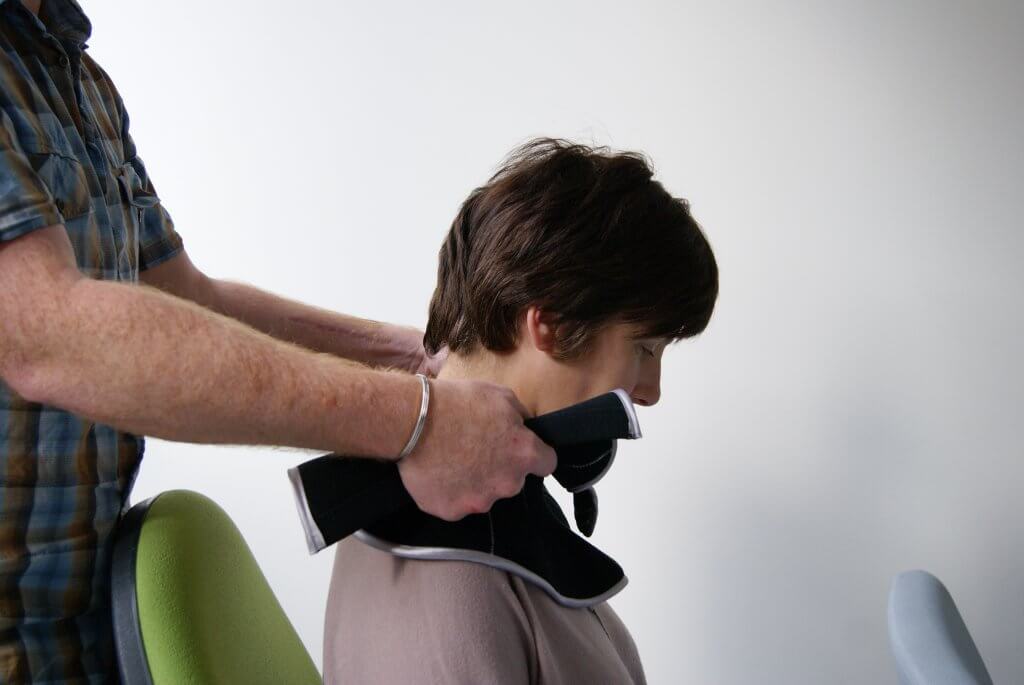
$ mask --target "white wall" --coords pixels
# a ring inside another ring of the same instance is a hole
[[[909,568],[929,568],[951,587],[997,682],[1024,681],[1024,512],[1019,501],[1024,478],[1019,420],[1024,391],[1019,345],[1024,329],[1021,220],[1024,11],[1019,3],[741,3],[417,3],[125,2],[82,0],[95,26],[89,50],[120,85],[140,152],[196,263],[209,273],[348,313],[424,327],[438,248],[460,201],[514,145],[534,135],[556,135],[647,152],[669,190],[690,200],[720,259],[722,295],[710,329],[666,354],[661,403],[639,411],[645,439],[622,446],[616,468],[599,488],[603,508],[595,542],[622,562],[632,582],[612,603],[634,635],[652,683],[844,683],[895,682],[885,631],[885,599],[892,575]],[[319,664],[331,553],[308,557],[284,473],[311,453],[270,449],[196,446],[151,440],[133,500],[178,486],[202,491],[220,502],[238,523],[284,606]]]

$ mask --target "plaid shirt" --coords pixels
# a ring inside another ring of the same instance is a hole
[[[168,259],[182,250],[182,242],[158,197],[128,131],[129,119],[119,94],[105,71],[84,52],[92,26],[75,0],[45,0],[37,18],[18,0],[0,0],[0,243],[44,227],[63,223],[83,275],[96,279],[137,282],[139,271]],[[109,577],[113,530],[140,465],[145,440],[53,407],[26,401],[0,380],[0,683],[93,683],[117,681],[110,622]]]

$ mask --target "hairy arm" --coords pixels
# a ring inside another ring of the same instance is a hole
[[[404,373],[374,371],[362,365],[279,340],[201,306],[148,286],[91,280],[78,273],[64,227],[57,224],[0,246],[0,377],[26,399],[53,405],[128,432],[187,442],[284,445],[368,456],[392,457],[399,452],[414,424],[419,402],[419,381]]]
[[[282,341],[196,303],[149,286],[86,279],[78,270],[64,225],[55,224],[0,243],[0,379],[25,399],[54,406],[127,432],[186,442],[282,445],[367,457],[396,458],[412,431],[420,405],[420,381],[402,370],[378,371],[349,360]],[[430,414],[417,446],[399,466],[404,485],[422,510],[450,521],[488,510],[496,499],[518,493],[528,472],[545,477],[555,469],[555,452],[522,423],[527,412],[510,388],[485,381],[436,379],[431,383]]]
[[[174,258],[143,272],[139,277],[143,282],[237,320],[278,339],[295,343],[308,349],[350,359],[375,368],[395,368],[410,372],[420,371],[425,363],[421,332],[415,328],[355,317],[308,305],[276,295],[248,284],[208,277],[195,267],[186,253],[182,252]]]

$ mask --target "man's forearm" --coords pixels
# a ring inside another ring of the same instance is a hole
[[[185,442],[281,445],[368,456],[394,457],[412,430],[420,400],[419,381],[403,372],[378,372],[331,355],[319,353],[276,339],[232,319],[150,287],[80,279],[47,317],[41,317],[32,339],[41,341],[23,390],[32,400],[51,404],[127,432]]]
[[[281,340],[295,343],[312,350],[351,359],[376,368],[394,367],[408,372],[415,366],[422,343],[412,326],[405,328],[373,320],[349,316],[284,298],[243,283],[209,278],[204,305]]]

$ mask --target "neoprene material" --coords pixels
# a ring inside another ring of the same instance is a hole
[[[487,514],[472,514],[452,523],[422,512],[404,488],[396,463],[326,454],[288,470],[311,554],[353,533],[365,543],[407,558],[464,560],[490,565],[516,574],[546,590],[558,603],[574,607],[595,605],[621,590],[627,581],[621,568],[615,561],[572,531],[560,507],[544,486],[542,478],[528,474],[522,492],[496,502]],[[553,477],[573,494],[577,528],[589,537],[597,521],[597,498],[592,486],[608,471],[616,452],[616,439],[641,437],[633,405],[626,391],[619,389],[523,422],[556,450],[558,461]]]
[[[211,500],[196,492],[180,490],[165,492],[132,508],[119,525],[115,547],[113,569],[113,616],[121,680],[127,685],[157,685],[234,683],[314,685],[322,682],[321,677],[259,568],[247,544],[227,514]]]

